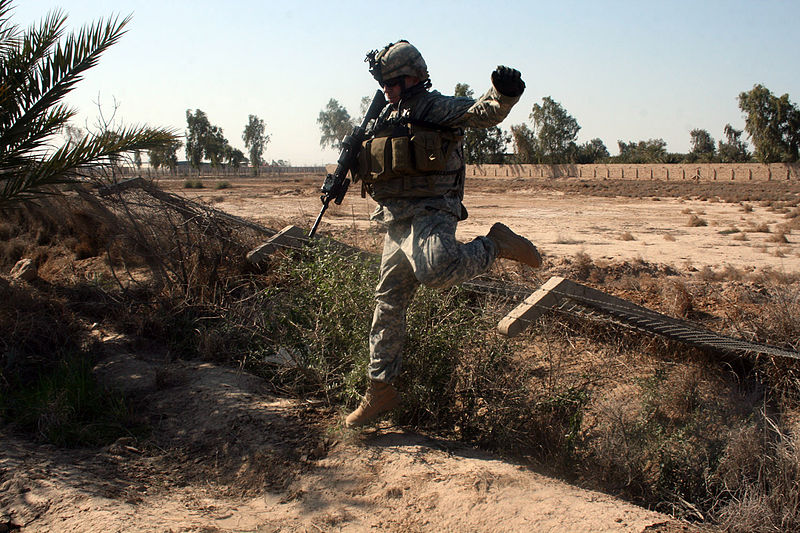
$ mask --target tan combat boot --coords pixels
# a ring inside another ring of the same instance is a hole
[[[391,410],[397,407],[400,402],[400,396],[396,389],[390,384],[371,379],[364,398],[359,407],[346,417],[345,423],[346,427],[351,427],[362,426],[376,417],[380,414]]]
[[[498,222],[493,225],[487,236],[494,241],[499,250],[498,257],[507,258],[530,265],[532,267],[537,268],[541,266],[542,259],[536,247],[527,239],[517,234],[505,225]]]

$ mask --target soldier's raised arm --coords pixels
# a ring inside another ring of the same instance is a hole
[[[434,113],[440,116],[432,116],[429,120],[453,127],[462,127],[485,128],[494,126],[502,122],[508,115],[511,109],[519,100],[525,88],[525,84],[518,70],[504,66],[499,66],[491,73],[492,87],[476,101],[469,98],[450,98],[448,102],[437,107]]]

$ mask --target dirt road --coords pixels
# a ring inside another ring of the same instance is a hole
[[[679,197],[648,198],[581,196],[539,187],[533,181],[475,180],[467,184],[465,204],[470,217],[459,225],[457,236],[464,241],[485,234],[494,222],[500,220],[532,240],[546,256],[572,256],[582,252],[596,261],[644,261],[671,265],[678,269],[723,269],[727,266],[750,271],[768,268],[782,272],[797,272],[800,268],[800,239],[786,229],[787,215],[770,206],[753,202],[740,204]],[[263,221],[279,218],[288,218],[301,227],[310,227],[319,210],[318,179],[309,177],[278,182],[267,180],[238,181],[228,190],[181,190],[181,182],[161,182],[173,191],[213,203],[216,207],[237,215]],[[356,186],[339,206],[331,205],[323,220],[321,231],[328,227],[353,227],[364,229],[375,225],[368,220],[376,205],[369,197],[361,199]]]

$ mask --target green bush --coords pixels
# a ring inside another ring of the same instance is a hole
[[[510,340],[495,334],[496,315],[487,308],[488,302],[458,287],[448,290],[435,290],[421,287],[409,310],[403,370],[396,384],[403,395],[403,404],[393,415],[402,424],[448,433],[504,451],[550,457],[570,457],[578,440],[584,407],[589,397],[584,382],[567,381],[542,388],[536,378],[538,361],[519,359]],[[324,395],[331,403],[355,407],[367,385],[366,370],[369,358],[368,337],[374,306],[374,287],[377,282],[376,261],[365,261],[362,256],[344,257],[322,246],[309,251],[274,258],[267,274],[271,286],[263,292],[265,337],[273,340],[275,346],[266,359],[273,359],[278,352],[292,364],[282,366],[250,358],[250,368],[270,379],[278,387],[295,393]]]
[[[200,180],[185,180],[184,183],[183,188],[190,189],[200,189],[204,188],[204,183]]]
[[[103,389],[92,374],[92,359],[89,354],[77,352],[60,354],[55,368],[30,382],[18,382],[7,390],[0,405],[0,410],[8,420],[14,422],[21,428],[37,435],[45,441],[62,446],[90,445],[95,446],[109,444],[121,436],[130,435],[137,425],[123,397]]]
[[[343,257],[321,244],[294,257],[286,256],[275,258],[271,275],[272,285],[264,290],[264,336],[273,340],[272,355],[279,353],[292,359],[292,364],[273,370],[270,365],[252,361],[253,368],[271,374],[281,385],[292,390],[322,394],[333,402],[354,401],[363,389],[368,356],[367,336],[374,305],[373,294],[378,275],[374,264],[354,257]]]

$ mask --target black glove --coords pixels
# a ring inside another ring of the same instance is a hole
[[[518,70],[504,66],[498,66],[496,70],[491,75],[492,83],[496,90],[503,95],[511,97],[518,97],[523,93],[526,86]]]

